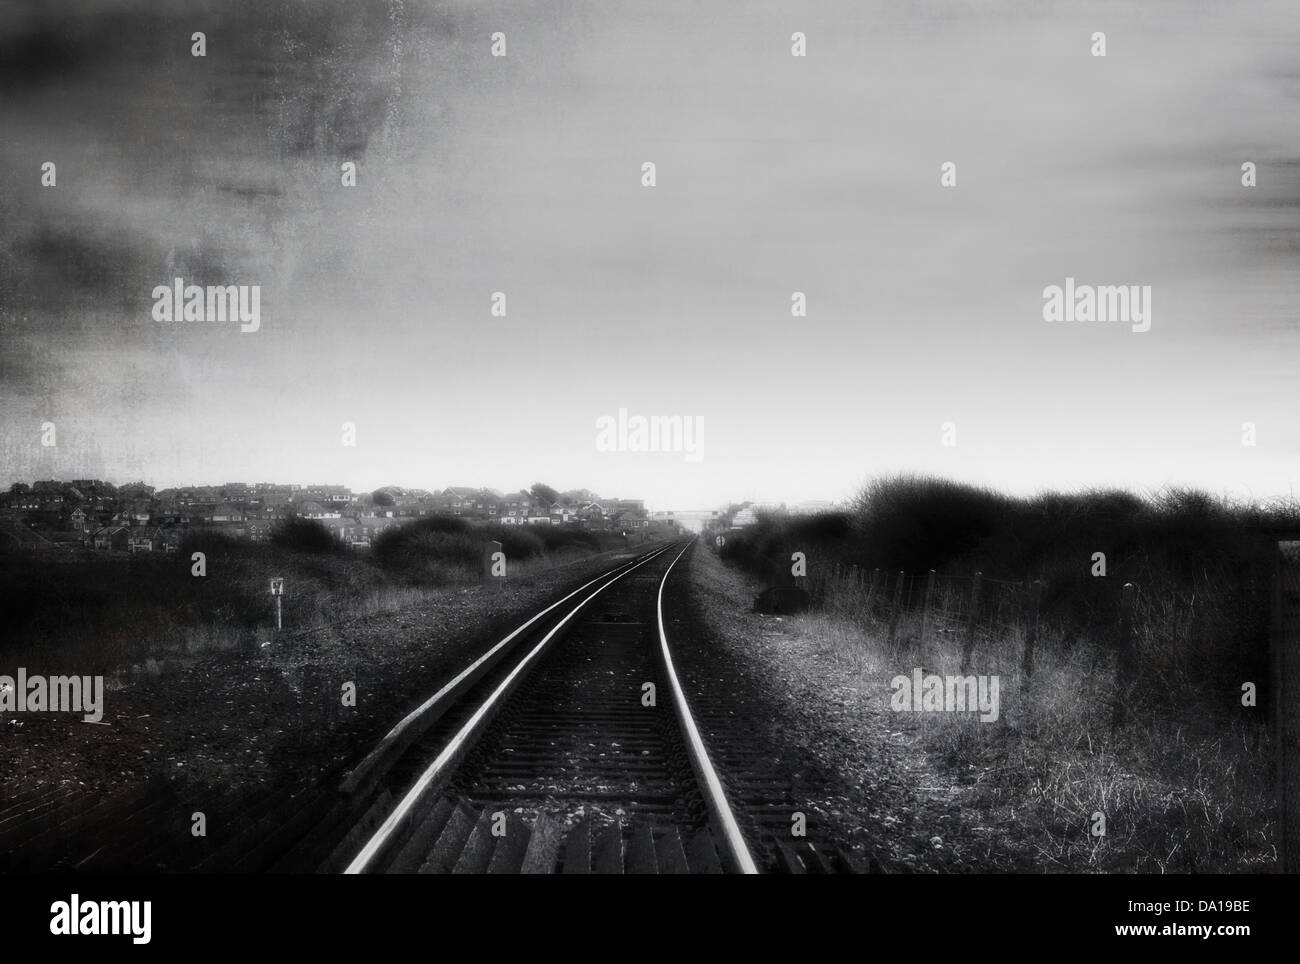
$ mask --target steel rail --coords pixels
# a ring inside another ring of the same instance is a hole
[[[594,584],[618,574],[621,569],[648,561],[667,551],[670,546],[649,551],[641,557],[619,565],[597,576],[531,617],[477,658],[430,697],[400,720],[347,776],[340,788],[345,792],[352,792],[368,776],[370,771],[402,738],[406,730],[440,703],[454,695],[464,682],[495,657],[498,653],[545,616]]]
[[[665,572],[658,589],[657,612],[658,629],[666,676],[672,689],[675,703],[692,765],[706,793],[706,803],[718,822],[739,872],[746,874],[757,874],[758,870],[749,851],[692,715],[673,663],[664,627],[663,596],[667,580],[674,566],[693,544],[693,540],[681,550]]]
[[[646,555],[609,579],[578,603],[524,656],[463,725],[419,778],[345,869],[344,874],[362,874],[404,825],[429,787],[445,773],[472,741],[490,714],[510,691],[516,681],[547,647],[556,634],[589,603],[607,589],[632,572],[667,552],[671,545]],[[539,614],[504,640],[494,650],[516,636],[543,615],[599,580],[602,576],[588,583]]]

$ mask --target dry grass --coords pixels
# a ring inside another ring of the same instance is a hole
[[[1069,646],[1049,632],[1038,642],[1032,677],[1022,676],[1023,630],[1013,627],[980,640],[969,673],[999,676],[999,720],[986,723],[969,713],[923,712],[892,715],[911,741],[974,793],[966,802],[988,812],[990,820],[1012,821],[1047,871],[1221,872],[1270,870],[1277,858],[1272,746],[1266,722],[1213,703],[1210,698],[1144,701],[1140,691],[1129,704],[1123,726],[1111,728],[1116,677],[1112,653],[1098,640],[1075,640]],[[961,644],[955,635],[932,632],[923,642],[919,615],[902,616],[893,645],[886,645],[887,626],[861,615],[863,600],[852,590],[826,597],[826,611],[793,618],[786,623],[863,685],[880,712],[890,709],[890,679],[921,667],[926,674],[961,675]],[[1157,641],[1142,640],[1145,657],[1158,656],[1165,647]],[[1093,835],[1098,813],[1105,815],[1105,835]]]
[[[38,554],[17,552],[0,554],[0,598],[8,615],[0,647],[0,661],[48,672],[109,673],[155,661],[209,653],[254,652],[274,634],[275,606],[267,588],[271,575],[286,578],[281,614],[285,632],[313,631],[337,626],[359,618],[416,607],[447,591],[471,591],[482,583],[478,555],[469,563],[434,558],[423,561],[419,583],[384,571],[363,554],[332,550],[320,553],[199,535],[177,555],[55,560]],[[589,546],[559,546],[528,559],[508,560],[508,582],[524,582],[591,557],[597,551]],[[206,576],[192,575],[191,549],[206,552]]]

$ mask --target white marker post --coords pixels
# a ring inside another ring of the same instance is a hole
[[[282,627],[282,612],[281,603],[284,586],[284,577],[274,577],[270,579],[270,592],[275,599],[276,607],[276,628],[278,632]]]

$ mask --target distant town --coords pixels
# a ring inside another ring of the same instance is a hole
[[[787,507],[746,502],[723,509],[648,512],[641,499],[603,498],[585,488],[560,492],[542,484],[507,494],[488,488],[450,487],[437,491],[388,486],[360,494],[343,485],[302,485],[242,482],[158,489],[141,481],[119,485],[96,479],[18,481],[0,495],[0,541],[38,548],[128,553],[176,552],[187,532],[196,527],[218,530],[231,537],[255,542],[268,541],[276,524],[291,518],[317,520],[343,545],[367,548],[385,528],[425,516],[454,516],[490,524],[568,526],[603,531],[631,531],[664,522],[698,530],[705,523],[736,529],[753,523],[764,509],[781,510]],[[832,503],[809,502],[788,509],[791,513],[822,511]]]
[[[268,540],[275,524],[291,518],[319,520],[342,544],[366,548],[384,528],[427,515],[449,515],[505,525],[572,525],[601,530],[627,530],[645,527],[650,521],[642,499],[603,499],[586,489],[560,493],[541,484],[506,495],[492,489],[452,487],[437,491],[389,486],[361,494],[341,485],[301,485],[233,482],[224,484],[157,489],[142,482],[118,485],[100,480],[79,479],[70,481],[49,480],[14,484],[0,496],[0,533],[31,546],[78,548],[115,552],[175,552],[189,529],[196,527],[214,528],[232,537],[257,542]]]

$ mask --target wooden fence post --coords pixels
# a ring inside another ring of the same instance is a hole
[[[1039,579],[1026,584],[1024,613],[1026,634],[1024,652],[1022,662],[1022,685],[1027,683],[1031,675],[1039,621],[1039,606],[1041,595],[1042,583]]]
[[[965,638],[963,647],[962,664],[962,671],[965,675],[969,670],[973,655],[978,609],[980,596],[982,573],[978,571],[974,574],[970,595]]]
[[[1127,705],[1131,691],[1133,664],[1133,628],[1136,594],[1136,586],[1130,582],[1123,585],[1120,603],[1120,620],[1117,647],[1115,694],[1112,717],[1112,731],[1124,724],[1126,717]]]
[[[887,643],[888,647],[893,645],[902,608],[902,600],[905,578],[905,572],[899,571],[894,593],[893,605],[888,628]]]
[[[920,639],[918,649],[922,654],[927,640],[934,590],[936,572],[932,569],[928,571],[924,598]]]
[[[873,612],[873,608],[878,591],[881,573],[878,567],[872,570],[866,605],[867,616],[871,616]]]

